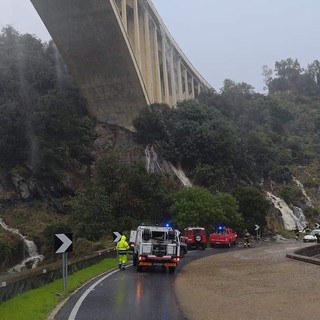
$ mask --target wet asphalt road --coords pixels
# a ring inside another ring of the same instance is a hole
[[[174,287],[175,277],[187,263],[197,259],[211,255],[237,250],[235,246],[234,248],[224,248],[189,251],[187,255],[181,259],[175,274],[170,274],[156,267],[140,273],[133,267],[129,267],[123,271],[115,270],[109,273],[104,274],[90,282],[71,297],[58,313],[55,318],[57,320],[144,320],[181,320],[186,319],[179,307],[177,303]]]

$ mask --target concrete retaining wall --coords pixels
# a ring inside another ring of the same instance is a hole
[[[62,262],[58,262],[52,264],[41,266],[35,269],[26,271],[19,273],[5,275],[0,277],[0,302],[5,301],[17,295],[27,291],[44,285],[62,277]],[[97,263],[106,258],[113,258],[117,256],[114,250],[103,250],[91,255],[79,258],[76,258],[68,261],[68,274],[71,274],[77,271]]]
[[[299,260],[301,261],[315,264],[320,265],[320,261],[319,257],[320,253],[320,245],[316,245],[312,246],[308,246],[308,247],[297,250],[292,254],[286,254],[286,257],[293,259]]]

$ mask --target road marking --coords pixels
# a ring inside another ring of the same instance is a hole
[[[89,294],[92,290],[93,291],[96,286],[107,278],[115,273],[121,271],[119,270],[115,270],[100,279],[94,283],[84,292],[75,305],[72,310],[68,319],[69,320],[75,320],[75,319],[80,308],[83,302]],[[128,265],[127,267],[131,266],[132,265]]]

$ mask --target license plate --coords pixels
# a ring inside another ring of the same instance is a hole
[[[139,262],[139,266],[152,266],[152,263],[150,262]]]
[[[176,267],[176,263],[165,263],[164,265],[167,267]]]

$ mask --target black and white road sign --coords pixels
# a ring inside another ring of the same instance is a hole
[[[316,223],[315,226],[316,229],[319,229],[320,228],[320,224],[318,223]]]
[[[113,242],[117,242],[120,241],[121,237],[121,234],[120,233],[116,231],[117,232],[113,232]]]
[[[255,228],[256,231],[260,229],[260,225],[259,227],[256,223]]]
[[[55,234],[55,253],[59,253],[72,252],[73,248],[73,240],[72,242],[73,234],[71,233],[68,233],[64,234]]]

